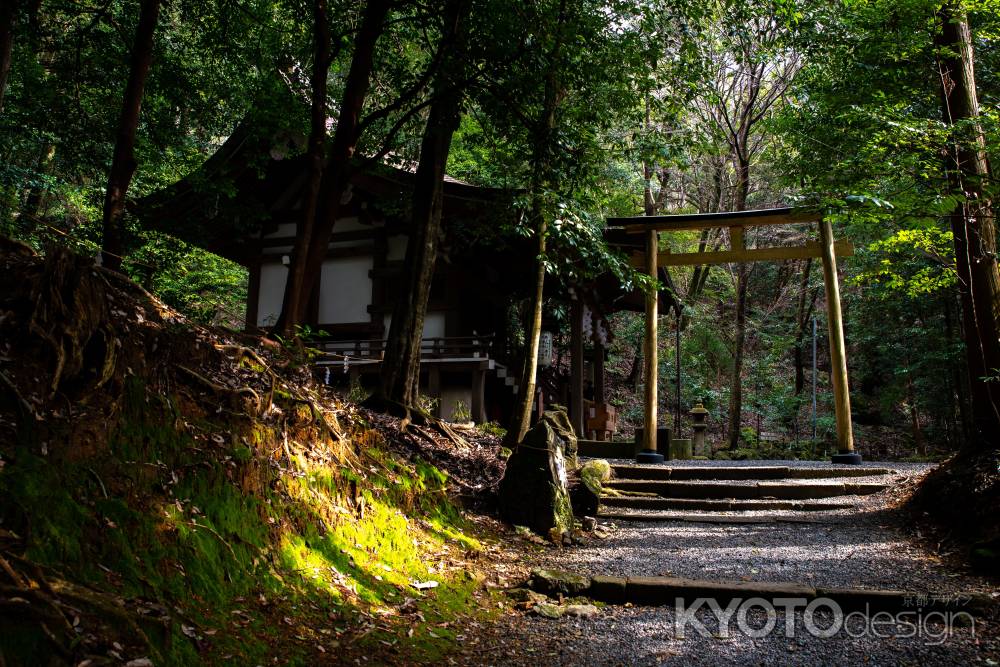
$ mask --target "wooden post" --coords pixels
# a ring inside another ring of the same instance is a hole
[[[594,344],[593,375],[594,373],[594,402],[598,405],[607,401],[606,393],[605,360],[605,348],[599,337],[599,333],[595,333]],[[600,325],[600,321],[595,317],[595,330]]]
[[[831,374],[833,387],[837,432],[838,449],[841,454],[850,454],[854,452],[854,447],[847,370],[845,341],[844,337],[840,296],[832,227],[828,219],[824,218],[820,222],[820,234],[826,298],[828,311],[829,342],[831,362]]]
[[[641,449],[650,452],[657,452],[657,426],[658,422],[657,407],[658,357],[657,329],[658,319],[658,291],[653,290],[645,294],[645,308],[646,312],[644,350],[644,369],[645,381],[643,435]],[[655,230],[647,232],[646,247],[646,273],[654,279],[657,278],[658,242],[658,234]]]
[[[585,423],[583,412],[583,370],[584,366],[583,351],[583,306],[581,300],[574,300],[571,305],[570,315],[571,321],[571,333],[570,368],[571,372],[570,385],[570,412],[571,422],[578,437],[585,437],[584,427]]]
[[[482,423],[486,421],[485,410],[485,379],[486,375],[481,368],[478,367],[472,371],[471,400],[471,417],[474,422],[478,423]]]
[[[442,393],[441,392],[441,384],[440,369],[437,364],[428,364],[428,394],[431,398],[436,399],[435,407],[432,411],[432,416],[440,418],[443,413],[443,407],[441,404]]]

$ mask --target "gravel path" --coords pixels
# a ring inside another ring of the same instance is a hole
[[[840,512],[850,519],[836,524],[732,524],[629,522],[603,523],[610,535],[566,550],[546,550],[536,564],[593,574],[624,575],[664,575],[716,580],[789,581],[819,586],[900,589],[929,594],[975,592],[1000,595],[997,583],[959,571],[953,563],[944,563],[907,536],[892,505],[895,497],[892,491],[857,498],[858,507]],[[785,637],[785,612],[777,612],[777,629],[760,639],[745,635],[731,621],[729,637],[724,637],[714,614],[705,610],[695,615],[709,630],[706,637],[691,629],[678,637],[674,608],[620,607],[607,606],[591,619],[565,618],[550,620],[519,610],[505,614],[491,627],[477,630],[456,658],[463,664],[512,665],[986,665],[1000,665],[1000,627],[995,619],[976,619],[975,627],[946,627],[936,622],[922,625],[918,633],[909,628],[881,626],[882,637],[862,634],[860,626],[825,639],[807,633],[802,611],[793,613],[794,637]],[[928,470],[926,464],[879,464],[907,477]],[[761,610],[752,610],[748,616],[751,627],[762,627],[767,619]],[[696,462],[700,465],[758,465],[762,462]],[[834,620],[819,612],[815,624],[824,629]],[[814,462],[781,462],[773,465],[816,465]]]
[[[732,665],[829,666],[866,665],[995,665],[1000,655],[997,625],[956,628],[947,636],[944,626],[931,625],[924,638],[896,639],[872,637],[853,638],[845,633],[826,639],[813,637],[806,631],[802,614],[795,614],[794,638],[784,637],[785,615],[778,613],[776,631],[761,639],[754,639],[739,632],[734,625],[728,639],[721,637],[710,613],[697,613],[697,617],[712,634],[705,637],[690,629],[679,639],[675,630],[675,611],[671,608],[620,608],[605,607],[595,618],[550,620],[527,614],[507,615],[484,635],[472,641],[458,657],[462,664],[522,666],[535,665],[599,666],[608,665],[698,665],[713,666]],[[750,613],[749,620],[754,627],[763,627],[763,614]],[[832,621],[817,614],[815,624],[824,629]],[[851,632],[860,636],[860,627]]]
[[[974,577],[956,577],[950,569],[933,560],[892,526],[875,524],[861,518],[857,524],[709,524],[670,522],[619,522],[610,537],[559,553],[547,553],[542,562],[547,566],[595,574],[622,576],[634,575],[671,576],[716,580],[790,581],[828,587],[858,587],[935,592],[952,592],[972,588],[977,591],[992,591],[988,582]]]

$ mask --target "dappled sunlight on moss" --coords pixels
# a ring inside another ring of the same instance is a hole
[[[302,625],[295,636],[309,637],[313,645],[331,639],[302,615],[307,608],[346,619],[376,614],[382,625],[365,635],[363,642],[394,642],[427,657],[443,654],[453,633],[439,624],[465,609],[479,581],[465,572],[462,554],[483,548],[446,494],[447,474],[419,460],[407,460],[385,451],[381,434],[361,425],[349,437],[365,444],[360,452],[349,443],[334,452],[328,443],[309,443],[311,414],[291,437],[277,426],[247,419],[222,426],[206,416],[183,415],[177,401],[158,395],[148,396],[139,382],[129,382],[122,406],[123,417],[103,459],[59,466],[26,451],[18,452],[16,465],[0,470],[0,499],[14,498],[32,532],[26,555],[41,564],[60,568],[66,576],[128,598],[154,600],[182,613],[185,620],[213,636],[213,655],[222,650],[247,662],[260,662],[280,636],[267,616],[275,613]],[[177,622],[158,642],[171,664],[195,664],[207,658],[191,641],[191,627],[182,633]],[[285,661],[300,661],[313,650],[303,645],[303,657],[287,655]],[[398,612],[409,603],[420,619]],[[434,581],[433,590],[420,590],[413,584]]]

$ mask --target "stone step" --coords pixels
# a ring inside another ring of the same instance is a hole
[[[841,516],[817,516],[817,512],[800,512],[792,514],[765,513],[752,515],[726,514],[707,512],[647,512],[605,511],[598,512],[598,518],[607,521],[666,522],[679,522],[721,524],[766,524],[781,523],[804,524],[825,524],[840,523],[845,519]]]
[[[866,495],[876,493],[887,488],[889,484],[869,483],[762,482],[749,484],[728,484],[724,483],[621,479],[607,481],[604,486],[623,492],[653,493],[665,498],[722,499],[797,499],[801,500],[850,495]]]
[[[814,511],[827,511],[854,507],[856,503],[846,502],[827,503],[796,500],[769,500],[749,499],[745,500],[668,498],[643,496],[603,496],[600,502],[601,508],[610,509],[667,510],[730,512],[738,512],[780,510],[809,512]]]
[[[820,599],[835,603],[842,612],[859,611],[924,611],[967,612],[971,614],[988,616],[995,613],[996,603],[992,596],[975,591],[960,592],[910,591],[863,588],[840,588],[794,582],[704,580],[664,576],[654,577],[632,576],[593,576],[556,570],[535,569],[526,585],[537,592],[552,596],[564,594],[580,595],[609,604],[657,605],[676,606],[679,599],[690,605],[703,598],[711,599],[724,608],[735,600],[741,603],[754,598],[763,598],[776,606],[795,605],[800,612],[807,603]],[[920,599],[919,607],[913,603]]]
[[[884,468],[857,466],[846,467],[840,466],[807,467],[787,466],[672,466],[628,465],[612,465],[615,476],[620,479],[655,480],[755,480],[849,478],[888,475],[891,471]]]

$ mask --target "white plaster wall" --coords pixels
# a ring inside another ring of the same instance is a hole
[[[387,238],[387,261],[401,261],[405,259],[405,255],[407,244],[407,237],[404,235],[394,235]]]
[[[344,218],[338,218],[334,227],[334,233],[364,230],[371,230],[374,226],[367,224],[361,223],[357,217],[348,217]]]
[[[438,312],[428,312],[425,316],[423,330],[423,338],[445,337],[445,314]]]
[[[445,313],[435,312],[427,312],[425,316],[422,337],[426,338],[445,337]],[[388,336],[392,315],[384,315],[385,336]]]
[[[295,236],[297,224],[293,222],[289,223],[280,223],[275,231],[263,236],[263,238],[275,238]]]
[[[261,265],[260,290],[258,301],[257,326],[269,326],[274,324],[280,314],[288,271],[284,265],[277,263],[266,263]]]
[[[371,303],[372,293],[372,281],[368,273],[373,267],[373,260],[371,256],[335,259],[324,262],[320,280],[321,286],[318,317],[320,323],[329,324],[367,322],[371,319],[366,307]]]

